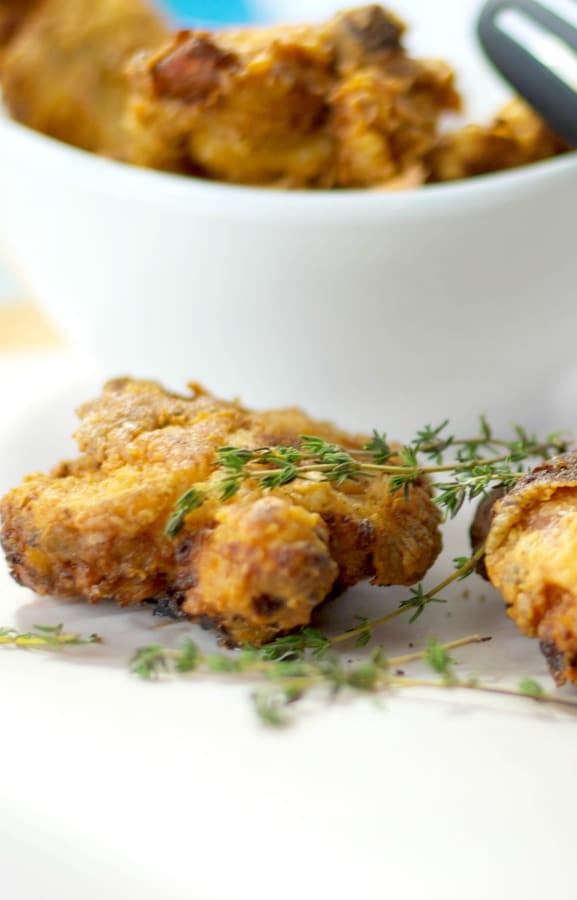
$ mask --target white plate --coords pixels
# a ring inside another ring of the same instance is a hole
[[[101,634],[106,643],[53,655],[0,649],[3,691],[0,751],[0,869],[5,900],[133,898],[144,900],[222,900],[386,896],[394,888],[403,900],[486,900],[486,896],[541,898],[568,886],[574,874],[573,811],[577,802],[577,783],[573,776],[577,742],[576,718],[532,703],[426,691],[386,696],[379,705],[361,698],[308,711],[289,732],[267,732],[255,721],[247,690],[212,680],[145,684],[129,676],[126,663],[135,647],[150,640],[175,640],[184,630],[210,645],[212,639],[190,625],[160,628],[149,613],[38,600],[11,582],[2,563],[0,567],[0,624],[27,628],[36,623],[65,623],[68,629]],[[452,590],[450,607],[433,607],[416,626],[398,621],[379,636],[390,654],[406,652],[409,641],[418,646],[432,633],[444,641],[479,631],[494,640],[456,653],[464,671],[513,685],[523,674],[549,681],[536,645],[521,638],[506,619],[501,600],[477,579]],[[89,389],[78,384],[24,418],[0,444],[0,489],[14,483],[30,468],[46,468],[70,449],[71,408]],[[322,627],[342,626],[351,616],[394,607],[403,593],[361,587],[324,611]],[[466,553],[465,522],[450,530],[447,549],[430,582],[449,569],[451,556]]]

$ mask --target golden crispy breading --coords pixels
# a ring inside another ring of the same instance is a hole
[[[0,74],[5,101],[14,119],[61,140],[98,153],[123,158],[127,155],[127,139],[124,127],[124,113],[127,103],[127,83],[124,71],[126,61],[137,50],[159,45],[168,34],[160,19],[145,0],[37,0],[3,56]]]
[[[530,107],[520,99],[514,99],[503,108],[493,123],[488,126],[471,125],[443,137],[427,160],[431,171],[430,180],[444,182],[514,168],[553,157],[560,154],[568,149],[548,128]]]
[[[496,503],[487,542],[486,567],[491,582],[504,596],[509,614],[522,632],[530,637],[538,637],[553,674],[559,684],[569,680],[577,682],[577,452],[571,452],[543,463],[522,479],[518,485],[501,500]]]
[[[189,615],[220,624],[236,643],[262,643],[275,637],[279,630],[287,631],[307,623],[312,612],[329,595],[338,576],[339,566],[328,551],[329,529],[317,515],[283,497],[270,495],[252,499],[250,503],[237,503],[223,506],[214,513],[214,528],[199,531],[180,547],[187,566],[180,587],[187,592],[183,610]]]
[[[253,413],[236,404],[218,400],[192,385],[188,398],[167,392],[155,383],[122,379],[106,384],[102,396],[79,409],[81,423],[76,436],[82,455],[47,475],[32,475],[0,501],[2,544],[15,579],[40,593],[97,600],[114,597],[124,605],[150,600],[170,600],[191,617],[212,620],[231,641],[259,644],[308,621],[314,608],[333,593],[368,577],[378,584],[413,584],[423,576],[440,551],[439,514],[426,483],[416,484],[407,495],[390,493],[386,477],[342,485],[298,480],[269,494],[250,480],[231,501],[223,504],[209,487],[223,475],[214,462],[217,448],[228,445],[252,448],[273,444],[296,445],[302,433],[312,433],[350,448],[361,447],[364,442],[295,410]],[[165,528],[176,501],[191,485],[205,483],[207,502],[187,516],[184,528],[174,543],[166,537]]]
[[[291,187],[360,187],[423,183],[426,173],[422,162],[437,140],[439,118],[444,111],[459,109],[460,101],[453,84],[453,73],[445,63],[411,60],[402,46],[403,24],[391,13],[375,5],[344,12],[320,26],[280,26],[273,29],[209,32],[180,32],[170,45],[157,52],[141,55],[133,65],[134,93],[132,112],[135,143],[133,161],[146,166],[191,173],[230,182]]]

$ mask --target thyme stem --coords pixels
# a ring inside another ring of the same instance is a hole
[[[450,475],[452,480],[436,485],[439,492],[434,501],[452,518],[458,513],[466,499],[472,499],[485,493],[495,484],[510,489],[523,474],[519,463],[532,457],[546,458],[567,448],[557,435],[551,436],[544,442],[528,436],[522,428],[515,426],[515,438],[510,441],[494,438],[486,421],[481,419],[481,437],[469,441],[442,435],[449,422],[444,422],[436,428],[425,427],[412,442],[400,448],[389,445],[385,435],[375,431],[371,440],[363,449],[347,449],[314,436],[301,435],[298,447],[282,445],[252,449],[230,446],[217,449],[214,466],[222,471],[222,478],[191,486],[177,501],[166,527],[167,536],[173,540],[184,525],[187,516],[199,508],[212,493],[221,502],[227,502],[235,496],[246,481],[253,481],[263,490],[275,490],[300,479],[327,481],[339,488],[347,482],[380,476],[386,477],[392,494],[402,489],[407,494],[411,486],[423,476]],[[456,451],[456,459],[445,463],[444,454],[449,450]],[[419,456],[429,457],[434,463],[420,461]],[[482,455],[481,451],[492,452],[490,456]]]
[[[161,674],[180,675],[216,673],[223,679],[255,683],[256,689],[253,695],[256,710],[263,723],[274,726],[287,724],[287,713],[294,703],[312,692],[323,692],[331,698],[345,691],[375,695],[394,688],[424,687],[441,689],[450,687],[516,698],[525,697],[577,711],[577,703],[549,695],[535,680],[526,677],[516,689],[483,684],[474,678],[460,679],[455,671],[455,661],[450,654],[451,650],[488,639],[474,635],[443,644],[430,640],[424,650],[417,653],[389,658],[378,648],[362,660],[348,665],[338,654],[326,652],[319,656],[310,655],[310,646],[296,653],[296,635],[288,644],[281,638],[281,656],[269,656],[271,645],[258,649],[247,647],[234,654],[206,655],[187,637],[178,649],[167,649],[157,645],[150,645],[137,651],[131,662],[132,671],[144,679],[158,678]],[[407,677],[393,674],[394,667],[422,659],[441,680]]]
[[[573,710],[577,713],[577,702],[545,693],[537,695],[533,695],[518,689],[482,684],[475,682],[459,681],[453,682],[391,676],[386,680],[389,686],[407,688],[416,687],[464,690],[513,698],[517,699],[522,698],[545,704]]]
[[[478,635],[474,635],[440,645],[444,650],[448,651],[474,644],[487,642],[491,638]],[[418,651],[418,652],[401,656],[394,657],[389,659],[389,663],[391,667],[395,667],[406,664],[426,658],[426,651]]]
[[[331,644],[338,644],[353,638],[358,638],[366,634],[372,635],[375,629],[401,616],[415,608],[409,603],[399,605],[397,610],[372,620],[363,623],[357,627],[331,638]],[[453,583],[464,578],[473,571],[484,555],[485,549],[483,545],[462,565],[449,576],[426,593],[419,596],[424,606],[431,602],[447,587]]]
[[[337,636],[330,638],[331,644],[338,644],[346,641],[350,639],[356,638],[368,632],[371,633],[375,629],[394,620],[407,612],[407,609],[399,607],[392,612],[370,621],[348,631],[337,635]]]
[[[359,475],[370,473],[389,475],[409,475],[417,477],[428,475],[456,472],[462,472],[481,467],[490,466],[509,461],[511,458],[510,454],[486,458],[478,458],[467,462],[433,466],[411,466],[391,464],[382,464],[359,462],[359,470],[354,474]],[[333,471],[334,466],[328,463],[303,463],[298,466],[298,474],[315,472],[326,473]],[[257,478],[265,477],[280,471],[274,468],[258,469],[248,464],[244,470],[247,478]]]
[[[47,649],[52,650],[62,649],[67,646],[74,646],[103,643],[98,635],[93,634],[85,638],[77,634],[65,632],[62,625],[52,626],[34,625],[32,631],[22,633],[12,628],[0,628],[0,646],[31,650]]]

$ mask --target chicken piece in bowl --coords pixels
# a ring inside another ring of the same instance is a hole
[[[168,33],[162,20],[146,0],[32,0],[19,2],[0,0],[0,30],[4,26],[6,48],[0,59],[0,78],[5,102],[13,118],[36,130],[87,150],[122,159],[127,157],[127,136],[123,120],[129,91],[124,69],[128,60],[137,50],[155,46],[167,39]]]
[[[441,60],[415,59],[404,49],[405,25],[394,13],[376,4],[346,10],[324,23],[217,31],[182,31],[170,39],[165,23],[145,0],[0,0],[0,75],[5,101],[13,118],[37,130],[84,149],[148,167],[233,183],[294,188],[413,188],[429,182],[453,180],[514,167],[557,155],[566,149],[527,107],[515,100],[489,127],[471,125],[444,136],[443,117],[462,108],[451,67]]]
[[[451,69],[446,63],[410,59],[403,46],[404,25],[395,15],[376,5],[343,12],[325,24],[219,32],[180,32],[170,45],[155,53],[144,54],[133,64],[135,92],[132,104],[136,163],[152,167],[196,174],[220,180],[248,184],[293,187],[362,187],[424,183],[427,176],[425,161],[437,138],[440,115],[461,106]]]
[[[460,107],[452,71],[446,63],[412,59],[403,48],[404,23],[392,13],[376,5],[351,10],[319,25],[178,33],[169,44],[165,25],[144,0],[41,0],[17,9],[13,0],[0,0],[0,27],[12,38],[0,71],[5,99],[13,117],[33,128],[80,147],[142,165],[238,183],[298,187],[416,186],[427,179],[426,157],[436,142],[441,114]],[[130,56],[145,49],[133,66],[133,84],[130,88],[124,72]],[[131,133],[127,133],[125,116],[131,107]]]
[[[566,151],[567,147],[550,130],[530,107],[521,99],[514,99],[505,106],[489,126],[472,124],[442,136],[430,156],[430,180],[434,182],[448,182],[518,167],[557,156]]]

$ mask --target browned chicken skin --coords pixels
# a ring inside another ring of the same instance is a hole
[[[524,477],[516,487],[495,504],[486,550],[486,567],[491,582],[504,595],[509,615],[525,635],[538,638],[553,675],[559,684],[569,680],[577,683],[577,452],[573,451],[545,462]]]
[[[111,597],[126,605],[149,600],[170,601],[194,619],[210,619],[234,643],[260,644],[280,633],[308,623],[314,609],[331,594],[369,577],[376,584],[411,584],[421,579],[440,551],[439,514],[426,483],[415,484],[406,500],[402,494],[391,494],[386,477],[335,487],[332,483],[298,480],[269,494],[250,480],[230,502],[222,503],[209,485],[222,476],[215,464],[215,451],[226,444],[250,448],[273,444],[295,444],[305,432],[354,448],[364,442],[295,410],[253,413],[236,404],[218,400],[194,386],[188,398],[167,392],[155,383],[123,379],[107,383],[101,397],[79,409],[81,424],[76,435],[81,454],[75,461],[62,464],[50,475],[32,475],[0,502],[2,544],[15,579],[39,593],[97,601]],[[177,499],[193,484],[204,483],[210,499],[187,517],[183,531],[171,543],[164,530]]]
[[[26,20],[33,8],[41,0],[0,0],[0,52],[14,40],[18,32]]]
[[[107,384],[101,397],[78,410],[82,421],[76,436],[82,455],[47,475],[32,475],[0,501],[2,543],[13,575],[21,583],[42,594],[85,598],[92,602],[111,597],[126,605],[152,599],[176,603],[188,617],[212,620],[233,643],[261,644],[281,632],[309,623],[313,609],[333,593],[368,577],[378,584],[412,584],[422,577],[440,552],[439,514],[426,483],[417,484],[407,497],[390,493],[386,477],[359,484],[348,482],[340,488],[328,483],[298,480],[269,494],[250,480],[232,500],[224,504],[209,486],[223,474],[215,465],[215,451],[225,444],[251,448],[272,444],[295,444],[305,432],[355,448],[363,442],[295,410],[252,413],[237,404],[218,400],[193,385],[190,397],[168,393],[155,383],[121,379]],[[209,496],[204,505],[187,516],[184,529],[172,543],[164,530],[177,500],[192,484],[204,483]]]
[[[473,176],[514,168],[553,157],[565,152],[567,148],[548,128],[537,115],[521,99],[515,99],[506,105],[489,126],[471,125],[441,137],[429,158],[430,180],[440,182],[458,180]]]

